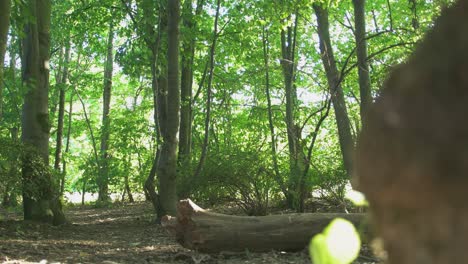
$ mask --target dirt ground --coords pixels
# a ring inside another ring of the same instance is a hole
[[[130,204],[109,208],[76,207],[67,209],[66,214],[70,223],[62,226],[57,227],[15,220],[0,221],[0,263],[103,263],[107,264],[116,263],[211,263],[227,264],[234,263],[310,263],[309,258],[306,251],[294,253],[275,252],[261,253],[237,253],[203,254],[185,249],[180,246],[158,225],[154,223],[154,217],[151,205],[147,203]],[[364,251],[356,263],[377,263],[375,259]],[[18,218],[19,216],[10,216],[10,218]]]

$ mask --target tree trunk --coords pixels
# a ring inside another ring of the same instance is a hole
[[[210,58],[208,79],[207,90],[206,112],[204,130],[204,137],[200,159],[198,164],[194,175],[194,179],[198,178],[204,165],[208,151],[209,140],[210,132],[211,112],[212,90],[212,83],[214,72],[215,65],[214,64],[215,60],[215,56],[216,46],[218,35],[218,23],[221,0],[217,0],[217,5],[215,19],[214,23],[213,38],[212,44],[210,48]]]
[[[59,93],[59,110],[58,117],[57,132],[56,145],[55,156],[54,169],[58,172],[60,172],[60,165],[62,153],[63,128],[64,126],[65,102],[66,85],[68,77],[68,65],[70,54],[70,45],[68,42],[65,52],[65,56],[63,68],[61,78],[57,84],[58,84],[60,92]]]
[[[330,38],[329,27],[328,10],[318,3],[314,3],[313,6],[317,18],[318,26],[318,33],[320,41],[320,47],[321,55],[327,78],[336,119],[340,146],[343,158],[344,166],[349,177],[351,176],[352,166],[352,158],[354,146],[353,138],[351,132],[351,128],[345,99],[342,87],[341,86],[340,75],[337,69]]]
[[[158,216],[162,214],[159,211],[160,206],[159,205],[159,195],[156,193],[155,188],[155,184],[154,182],[156,175],[157,166],[159,158],[159,149],[158,149],[154,159],[153,162],[152,167],[148,176],[144,184],[145,196],[146,194],[147,198],[152,204],[155,211]]]
[[[338,217],[346,219],[352,222],[358,227],[366,215],[362,214],[293,214],[273,215],[258,217],[225,215],[206,211],[199,207],[190,200],[179,201],[177,217],[165,216],[162,221],[162,225],[170,232],[183,247],[203,252],[214,253],[223,251],[242,252],[247,250],[251,252],[267,252],[272,250],[285,251],[301,251],[310,243],[310,239],[315,235],[323,231],[330,221]]]
[[[73,94],[72,93],[69,104],[68,123],[66,141],[65,152],[62,154],[64,155],[69,153],[69,149],[71,132],[72,123],[73,107]],[[65,183],[67,170],[67,161],[63,156],[62,159],[62,171],[61,176],[62,176],[60,184],[60,192],[61,196],[63,196],[65,187]]]
[[[179,151],[178,158],[181,166],[186,170],[190,167],[191,153],[192,121],[191,115],[192,113],[192,95],[193,73],[193,67],[195,48],[195,42],[196,38],[194,34],[187,34],[191,37],[185,37],[182,43],[181,63],[182,67],[181,72],[181,101],[180,120],[179,143]],[[193,10],[191,1],[185,1],[182,14],[183,26],[187,32],[193,32],[196,27],[196,24],[194,20]],[[196,15],[199,15],[203,4],[201,0],[197,4]]]
[[[130,203],[134,203],[134,199],[129,185],[128,175],[126,175],[125,180],[125,189],[124,193],[126,192],[128,196],[129,200]],[[122,200],[123,202],[123,199]]]
[[[262,37],[263,53],[264,57],[265,75],[265,90],[267,101],[269,129],[270,129],[271,151],[272,158],[274,171],[275,175],[275,179],[281,190],[285,196],[288,196],[288,192],[280,173],[278,163],[276,145],[275,131],[274,127],[273,118],[271,98],[270,88],[269,61],[269,33],[267,29],[263,26]]]
[[[379,97],[367,115],[367,120],[360,135],[356,158],[355,186],[365,193],[371,207],[372,218],[388,252],[388,264],[439,264],[450,263],[457,264],[466,263],[468,256],[468,208],[466,204],[466,187],[468,183],[467,151],[468,141],[468,126],[466,120],[468,113],[468,84],[466,75],[468,56],[466,48],[468,44],[468,1],[460,0],[442,12],[440,17],[407,61],[392,71],[384,84]]]
[[[176,210],[177,195],[176,191],[177,161],[177,136],[179,125],[180,95],[179,76],[179,59],[179,32],[180,4],[179,0],[169,0],[167,5],[168,19],[168,39],[167,62],[167,79],[160,84],[160,91],[158,94],[159,109],[158,116],[162,139],[161,154],[157,166],[157,174],[159,181],[159,197],[160,213],[159,218],[166,214],[174,214]]]
[[[5,55],[7,44],[8,34],[10,21],[11,5],[11,0],[0,0],[0,120],[2,119],[3,113],[3,85],[4,77],[3,79],[4,63]]]
[[[372,102],[371,88],[369,66],[367,59],[368,54],[367,49],[366,31],[365,12],[365,6],[366,0],[353,0],[355,21],[355,32],[354,32],[356,44],[356,50],[358,62],[359,88],[360,86],[360,113],[362,123],[365,119],[364,116]]]
[[[82,185],[82,194],[81,205],[85,205],[85,201],[86,189],[86,185],[87,181],[88,180],[84,179]]]
[[[103,103],[103,110],[102,121],[101,136],[100,159],[100,164],[99,177],[97,182],[99,187],[99,194],[98,201],[106,201],[110,200],[108,191],[109,173],[109,156],[108,156],[110,132],[110,105],[112,84],[113,68],[113,49],[114,27],[114,23],[111,18],[109,29],[107,47],[107,53],[104,76]]]
[[[158,80],[158,72],[157,68],[160,49],[161,36],[167,25],[166,25],[163,11],[159,7],[159,19],[156,18],[154,13],[149,11],[154,10],[153,6],[156,2],[149,0],[138,2],[137,3],[138,8],[143,11],[145,28],[144,35],[143,36],[147,46],[151,53],[151,70],[152,80],[153,102],[153,115],[155,126],[155,131],[156,151],[153,158],[152,167],[145,181],[144,186],[145,194],[152,204],[157,216],[161,217],[159,202],[159,195],[156,191],[155,181],[161,149],[161,129],[159,123],[159,99],[161,90],[160,87],[161,80]],[[158,32],[154,31],[154,26],[150,21],[158,21],[158,26],[157,24]]]
[[[302,174],[304,162],[301,158],[303,154],[300,145],[301,132],[295,121],[295,114],[297,106],[297,96],[294,84],[296,67],[295,62],[295,56],[296,40],[298,21],[298,16],[296,13],[296,18],[294,24],[281,31],[281,51],[282,55],[281,64],[283,72],[286,102],[286,122],[289,156],[289,168],[288,191],[286,198],[288,206],[293,209],[298,209],[299,207],[300,199],[298,193],[298,189],[300,178]]]
[[[23,200],[24,216],[25,220],[31,220],[48,222],[56,224],[61,224],[65,220],[60,206],[56,205],[51,190],[53,191],[51,175],[46,170],[49,163],[49,131],[50,127],[48,113],[49,67],[50,30],[51,4],[50,0],[30,0],[28,6],[31,16],[31,21],[25,25],[25,37],[23,41],[23,81],[27,86],[28,90],[25,96],[22,114],[22,134],[21,139],[24,144],[32,147],[42,160],[44,164],[44,170],[38,175],[35,171],[31,162],[35,153],[30,152],[26,154],[23,170]],[[43,177],[40,181],[42,186],[31,186],[31,182],[39,182],[34,177]],[[31,189],[35,187],[41,191],[44,195],[34,195]]]

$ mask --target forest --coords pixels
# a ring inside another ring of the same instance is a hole
[[[420,80],[415,70],[424,66],[423,53],[430,58],[431,35],[423,42],[425,34],[434,28],[436,19],[445,9],[466,11],[464,0],[455,8],[450,0],[250,0],[79,0],[0,0],[0,260],[8,263],[34,263],[42,260],[68,263],[230,263],[310,263],[307,252],[291,253],[278,252],[207,255],[181,248],[159,226],[165,215],[178,216],[178,201],[189,198],[201,206],[223,214],[261,217],[286,213],[353,213],[367,211],[350,202],[355,173],[367,171],[356,157],[370,158],[355,148],[363,128],[369,127],[367,137],[396,145],[393,137],[378,133],[377,117],[367,114],[392,82],[388,77],[398,64],[406,62],[414,52],[415,60],[408,68]],[[377,263],[384,258],[364,246],[356,263]],[[390,263],[445,263],[441,262],[396,262]],[[372,190],[371,181],[361,189]],[[450,55],[447,64],[455,60],[456,55]],[[437,63],[428,59],[427,66]]]

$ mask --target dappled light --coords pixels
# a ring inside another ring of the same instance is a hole
[[[0,0],[0,263],[152,263],[217,264],[257,263],[350,264],[461,264],[468,255],[468,223],[465,202],[468,167],[468,51],[468,0],[334,0],[163,0]]]
[[[58,227],[54,227],[42,224],[24,223],[20,221],[14,221],[0,222],[0,250],[1,254],[0,261],[24,259],[33,262],[38,262],[44,259],[50,262],[67,262],[74,263],[78,262],[97,263],[108,260],[109,261],[117,260],[128,263],[139,263],[142,259],[152,263],[163,262],[172,258],[171,254],[179,251],[183,252],[168,236],[164,230],[153,224],[151,216],[143,220],[144,215],[150,214],[151,208],[146,203],[126,207],[111,209],[86,209],[87,214],[82,214],[82,211],[74,210],[66,211],[71,223]]]

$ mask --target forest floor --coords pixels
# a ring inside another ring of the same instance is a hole
[[[275,252],[261,253],[236,253],[204,254],[182,248],[158,225],[154,223],[153,209],[149,203],[138,203],[134,204],[115,205],[110,208],[74,207],[66,209],[66,214],[70,223],[59,227],[22,221],[18,221],[19,215],[9,215],[10,220],[0,221],[0,263],[103,263],[107,264],[118,263],[185,263],[202,264],[267,263],[271,264],[282,263],[310,263],[309,257],[306,251],[294,253]],[[364,252],[356,263],[377,263],[369,253]]]

